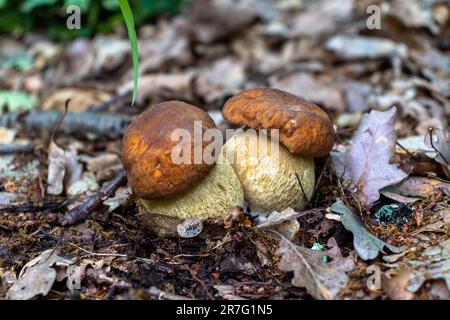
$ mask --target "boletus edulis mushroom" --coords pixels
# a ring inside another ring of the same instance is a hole
[[[153,106],[142,113],[130,124],[123,138],[122,147],[122,158],[127,174],[128,182],[135,196],[141,199],[138,201],[141,221],[161,236],[176,236],[176,226],[186,219],[196,218],[200,219],[215,218],[224,218],[235,206],[242,206],[244,199],[242,187],[231,165],[224,161],[220,163],[210,162],[195,158],[197,150],[203,151],[211,143],[203,138],[204,131],[217,128],[209,115],[201,109],[189,104],[178,101],[168,101]],[[186,161],[182,162],[175,161],[173,155],[180,143],[186,144],[183,152],[187,152]],[[189,135],[182,141],[173,138],[175,130],[183,130]]]
[[[335,137],[332,119],[319,106],[288,93],[277,89],[262,88],[245,91],[234,96],[227,101],[223,110],[224,117],[233,124],[247,126],[251,129],[239,132],[233,135],[224,146],[228,160],[232,163],[234,169],[243,187],[245,197],[251,208],[260,213],[269,213],[275,210],[279,211],[291,207],[297,210],[303,209],[311,197],[314,189],[315,180],[314,157],[322,157],[328,155],[334,145]],[[267,136],[261,130],[256,131],[252,129],[266,129]],[[277,133],[276,140],[273,133]]]

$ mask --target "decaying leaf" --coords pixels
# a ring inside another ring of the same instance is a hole
[[[401,270],[396,274],[389,278],[382,276],[382,283],[381,281],[383,291],[392,299],[397,300],[411,300],[414,298],[414,294],[412,292],[408,291],[406,287],[407,287],[409,280],[410,275],[409,271],[405,270]]]
[[[73,264],[75,260],[62,258],[56,254],[54,249],[50,249],[43,252],[36,258],[28,262],[22,269],[17,280],[9,290],[7,294],[7,299],[18,300],[27,300],[39,295],[47,295],[56,279],[57,272],[54,267],[57,266],[67,267]]]
[[[331,206],[331,211],[332,211],[340,215],[342,223],[347,230],[353,233],[354,239],[353,241],[354,247],[359,257],[364,260],[370,260],[376,258],[380,252],[383,252],[385,246],[391,251],[395,253],[399,253],[403,251],[403,249],[386,243],[376,237],[364,228],[359,220],[347,206],[339,199]]]
[[[244,64],[238,60],[227,58],[216,60],[209,68],[207,68],[200,73],[195,82],[196,92],[205,98],[206,102],[212,102],[223,97],[237,93],[245,82],[246,78]]]
[[[450,291],[450,251],[446,248],[440,247],[428,248],[424,254],[422,254],[423,258],[427,258],[423,261],[409,261],[410,265],[414,267],[407,288],[410,292],[417,292],[427,280],[438,279],[444,279],[448,288]],[[431,253],[427,255],[427,251]]]
[[[275,76],[270,78],[269,81],[272,87],[292,93],[303,98],[325,106],[330,109],[334,110],[343,111],[345,108],[345,103],[342,91],[331,79],[314,77],[312,74],[302,72],[304,73],[296,73],[280,76]]]
[[[440,129],[429,130],[425,138],[425,143],[427,147],[432,148],[435,152],[434,159],[442,165],[446,173],[450,178],[450,137],[449,133],[444,131]]]
[[[405,26],[410,27],[426,27],[435,34],[439,33],[438,13],[433,9],[433,5],[437,2],[435,1],[426,1],[410,0],[408,1],[393,1],[392,4],[387,2],[384,7],[384,11],[386,15],[390,15],[395,17],[399,19]]]
[[[361,123],[354,137],[351,149],[346,153],[332,153],[334,167],[340,176],[347,180],[351,180],[353,186],[357,187],[362,196],[365,201],[365,205],[369,207],[380,198],[379,190],[385,187],[396,184],[408,176],[395,165],[388,163],[393,154],[395,139],[395,133],[394,128],[396,113],[396,108],[394,107],[385,112],[381,112],[373,110],[368,114],[364,115]]]
[[[361,36],[356,36],[338,35],[330,38],[326,44],[326,48],[336,53],[340,56],[347,59],[370,58],[377,58],[388,57],[394,54],[400,56],[405,56],[407,52],[407,47],[403,44],[397,43],[385,38],[380,38]]]
[[[425,177],[409,177],[400,183],[396,185],[385,188],[381,191],[384,195],[386,191],[396,193],[405,196],[419,197],[426,198],[436,190],[442,190],[446,194],[450,194],[450,184],[437,179]]]
[[[301,212],[295,212],[292,208],[288,208],[280,212],[275,211],[270,214],[263,223],[261,223],[256,227],[262,229],[266,228],[270,228],[280,233],[284,236],[289,240],[293,239],[300,229],[300,225],[296,219],[310,212],[309,211]]]
[[[47,193],[54,195],[58,195],[62,193],[64,187],[63,182],[66,170],[66,159],[64,150],[60,147],[53,141],[51,141],[49,146],[48,159],[49,164],[48,168],[47,185]]]
[[[63,149],[52,140],[49,146],[48,159],[49,165],[48,165],[47,188],[47,193],[54,195],[59,195],[65,190],[72,196],[80,193],[75,191],[81,189],[74,185],[81,182],[85,179],[82,173],[82,168],[78,161],[77,149],[70,147],[66,150]]]
[[[214,290],[215,288],[218,292],[219,296],[226,300],[246,300],[246,299],[236,295],[235,291],[236,291],[235,287],[231,285],[214,285]]]
[[[2,108],[7,105],[9,112],[16,112],[22,110],[29,110],[33,109],[36,105],[38,101],[34,96],[31,96],[23,92],[13,91],[0,91],[0,107]]]
[[[303,11],[296,15],[293,21],[293,25],[291,29],[286,31],[292,36],[311,36],[330,33],[336,29],[340,23],[350,18],[354,7],[354,0],[327,0],[323,2],[308,2],[308,6],[305,11]]]
[[[171,98],[179,98],[188,99],[192,97],[191,86],[194,77],[194,73],[190,71],[179,73],[168,73],[159,74],[161,73],[144,75],[139,80],[137,102],[142,104],[147,98],[155,96],[163,96]],[[129,81],[119,88],[119,94],[123,94],[133,89],[133,81]]]
[[[108,212],[112,212],[114,210],[127,202],[132,192],[130,187],[119,187],[116,192],[114,196],[114,197],[109,198],[104,201],[104,205],[108,206]]]
[[[280,212],[275,211],[269,214],[265,221],[256,226],[258,227],[256,228],[267,228],[272,227],[287,221],[298,218],[310,212],[308,211],[302,212],[298,212],[294,210],[291,208],[286,208],[286,209]]]
[[[90,107],[94,106],[103,102],[104,102],[112,97],[109,93],[103,91],[90,89],[72,88],[64,88],[54,92],[45,99],[42,104],[42,109],[52,109],[57,110],[64,111],[64,105],[66,100],[71,99],[71,111],[86,111]]]
[[[195,38],[204,43],[208,43],[221,38],[248,25],[257,15],[253,8],[258,4],[254,1],[239,1],[239,2],[228,0],[201,0],[190,3],[187,9],[189,13],[187,16],[186,27]]]
[[[336,242],[334,238],[330,238],[328,245],[331,249],[327,251],[318,251],[296,245],[282,237],[278,251],[282,256],[279,266],[280,270],[285,271],[294,271],[294,277],[291,284],[298,287],[305,287],[312,296],[318,299],[334,299],[338,297],[339,291],[347,285],[348,279],[346,272],[352,270],[354,266],[354,262],[351,256],[344,258],[341,254]],[[332,261],[325,263],[323,257],[330,257]]]
[[[96,177],[95,176],[92,172],[85,172],[75,181],[66,188],[67,195],[70,197],[74,197],[78,195],[85,194],[89,194],[95,191],[99,188]]]

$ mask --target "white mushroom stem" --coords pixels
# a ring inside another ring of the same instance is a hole
[[[314,162],[313,158],[295,155],[291,154],[285,147],[263,133],[251,129],[244,132],[238,132],[225,144],[224,149],[226,157],[233,167],[242,185],[245,197],[252,209],[268,214],[273,211],[280,211],[290,207],[297,210],[304,208],[312,196],[315,181]]]

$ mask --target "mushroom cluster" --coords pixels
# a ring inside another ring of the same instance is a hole
[[[262,214],[285,209],[291,207],[298,210],[304,208],[312,195],[314,188],[315,180],[314,157],[323,157],[331,151],[335,140],[335,136],[332,119],[318,106],[281,90],[267,88],[244,91],[229,99],[224,106],[223,114],[226,119],[233,124],[242,125],[255,129],[266,129],[270,136],[272,129],[276,129],[277,137],[276,141],[266,136],[264,132],[245,131],[234,135],[225,145],[227,157],[232,164],[244,189],[244,194],[251,208]],[[253,147],[258,144],[258,148]]]
[[[122,157],[130,187],[138,200],[141,220],[161,236],[177,236],[177,226],[189,219],[222,219],[236,206],[242,207],[245,198],[252,209],[260,213],[268,213],[288,208],[301,209],[306,205],[313,193],[315,181],[314,157],[323,157],[331,151],[335,138],[332,120],[320,107],[290,94],[276,89],[256,89],[243,92],[229,99],[224,106],[223,115],[232,124],[247,126],[247,130],[238,130],[226,143],[215,156],[215,163],[195,160],[196,149],[204,150],[210,143],[203,138],[207,129],[217,129],[211,117],[201,109],[181,101],[169,101],[154,105],[139,115],[129,126],[122,141]],[[190,137],[200,134],[201,139],[187,139],[183,149],[187,154],[188,162],[178,163],[173,162],[173,152],[181,142],[173,138],[173,131],[184,129]],[[195,126],[196,122],[200,124],[200,132]]]
[[[201,109],[180,101],[168,101],[153,106],[142,113],[130,124],[123,138],[122,145],[122,159],[127,175],[128,182],[135,196],[139,198],[140,217],[143,222],[161,236],[176,235],[176,226],[185,219],[196,218],[224,218],[234,207],[243,205],[244,199],[241,185],[231,165],[219,158],[218,164],[194,161],[195,150],[202,150],[209,144],[203,139],[187,139],[183,142],[188,144],[187,149],[191,151],[187,162],[176,164],[172,158],[172,152],[180,142],[173,139],[173,131],[183,129],[194,137],[194,126],[195,122],[201,123],[201,136],[208,129],[217,128],[208,114]]]

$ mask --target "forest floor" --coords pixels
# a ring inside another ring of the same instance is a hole
[[[130,107],[133,84],[130,50],[126,30],[60,44],[38,34],[0,36],[0,174],[0,298],[25,299],[174,299],[178,298],[211,299],[450,299],[450,270],[450,136],[450,7],[443,1],[364,1],[342,0],[301,1],[193,1],[180,15],[138,28],[140,61],[137,105]],[[330,157],[316,159],[316,190],[304,213],[287,210],[269,215],[270,226],[258,226],[258,221],[235,209],[221,226],[192,238],[159,238],[140,224],[134,199],[121,175],[121,137],[130,120],[151,104],[171,99],[183,100],[207,110],[221,130],[230,127],[220,113],[225,101],[240,90],[261,87],[274,87],[305,98],[323,107],[334,120],[338,140]],[[380,29],[369,28],[367,6],[374,4],[380,7]],[[64,225],[60,222],[69,210],[84,205],[80,220]],[[110,195],[97,194],[101,187],[113,181]],[[71,99],[65,119],[60,124],[67,99]],[[94,196],[94,206],[86,207],[86,201]]]

